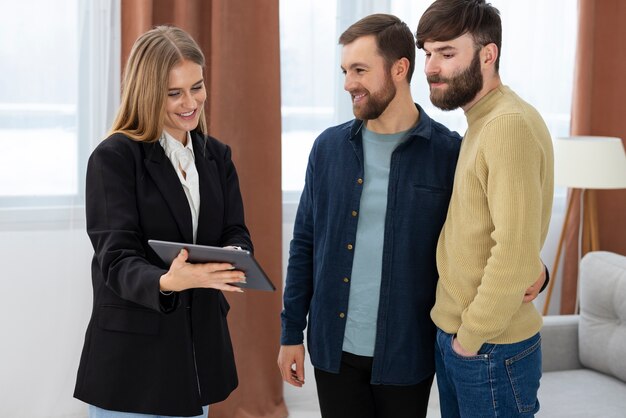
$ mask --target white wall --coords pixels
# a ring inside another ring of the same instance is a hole
[[[82,343],[92,304],[90,270],[92,250],[84,228],[69,230],[58,229],[38,230],[7,230],[0,232],[1,276],[0,328],[3,332],[0,347],[0,388],[0,416],[14,418],[65,417],[85,417],[88,411],[83,403],[74,399],[72,395]]]
[[[542,259],[550,271],[552,272],[556,254],[558,242],[562,228],[565,214],[565,199],[564,190],[558,190],[554,200],[553,210],[548,233],[544,246],[541,252]],[[562,264],[563,264],[564,253],[562,251],[559,270],[556,278],[551,278],[551,281],[555,281],[550,303],[548,315],[558,315],[560,307],[562,274],[563,270]],[[543,310],[546,296],[548,290],[546,289],[536,298],[535,303],[540,312]]]

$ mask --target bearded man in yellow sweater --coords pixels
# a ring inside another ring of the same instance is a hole
[[[551,137],[543,120],[536,110],[501,82],[498,71],[501,43],[501,22],[498,10],[483,0],[436,0],[426,11],[420,20],[417,31],[417,46],[426,52],[425,70],[433,104],[444,110],[463,108],[469,127],[463,139],[446,220],[438,241],[437,264],[439,275],[435,304],[430,314],[438,328],[436,354],[437,379],[440,395],[442,417],[532,417],[539,409],[537,394],[541,372],[541,348],[539,332],[543,320],[533,304],[523,302],[525,290],[534,282],[543,268],[540,253],[548,228],[553,196],[553,154]]]

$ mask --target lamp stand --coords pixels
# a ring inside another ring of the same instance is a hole
[[[545,316],[548,312],[554,285],[557,279],[557,273],[562,250],[567,226],[571,213],[573,205],[574,200],[573,196],[574,192],[570,192],[568,196],[568,202],[565,216],[559,240],[557,247],[557,251],[555,261],[553,265],[552,270],[550,275],[551,279],[548,285],[547,292],[542,314]]]
[[[599,232],[597,215],[596,192],[592,189],[586,189],[582,192],[584,193],[583,201],[585,211],[583,218],[583,226],[582,255],[586,254],[587,252],[599,250]]]
[[[583,255],[591,251],[595,251],[599,250],[599,232],[597,216],[597,208],[594,189],[579,189],[583,195],[582,208],[583,212],[582,233],[582,242],[580,243]],[[557,274],[561,255],[568,223],[571,215],[574,199],[574,191],[569,193],[566,213],[557,248],[556,258],[550,275],[551,279],[549,283],[542,313],[545,317],[548,313],[552,294],[555,282],[557,281]]]

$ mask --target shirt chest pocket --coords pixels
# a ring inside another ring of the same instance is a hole
[[[417,221],[429,223],[433,225],[438,233],[445,220],[451,195],[451,190],[436,186],[420,184],[413,184],[411,197],[407,213],[415,217]]]

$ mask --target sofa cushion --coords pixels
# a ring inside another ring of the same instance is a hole
[[[586,255],[581,262],[580,281],[580,311],[579,344],[580,361],[584,366],[616,377],[622,381],[626,380],[626,257],[614,253],[604,252],[591,252]]]
[[[541,408],[535,417],[539,418],[624,418],[626,409],[626,384],[612,377],[587,369],[580,369],[576,370],[559,371],[544,373],[541,380],[538,396]]]
[[[580,369],[581,367],[578,344],[579,315],[553,315],[544,317],[541,333],[542,344],[542,371],[546,372],[576,369]]]

